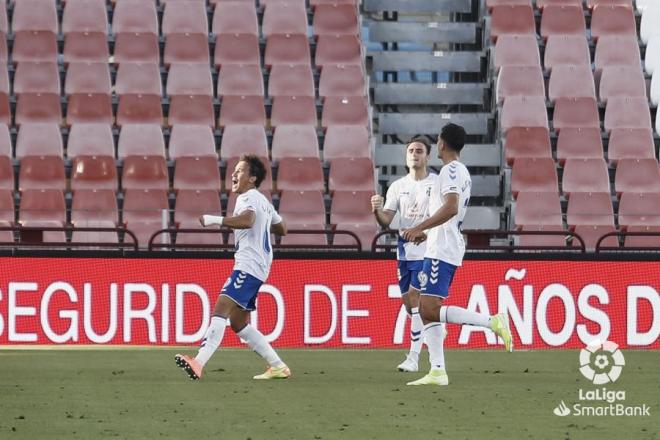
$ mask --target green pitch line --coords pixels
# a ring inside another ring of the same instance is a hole
[[[453,439],[660,439],[660,380],[657,351],[624,351],[627,363],[619,380],[606,388],[626,391],[626,405],[650,405],[651,417],[641,418],[609,417],[557,417],[552,411],[562,400],[569,406],[578,402],[578,389],[596,390],[578,371],[578,351],[555,351],[518,353],[449,351],[446,356],[450,385],[446,387],[405,387],[405,382],[422,376],[428,366],[424,361],[420,373],[399,373],[394,370],[403,357],[402,351],[320,351],[284,350],[280,353],[295,375],[287,381],[257,382],[250,378],[265,369],[257,355],[245,350],[220,350],[208,365],[202,381],[192,382],[174,365],[173,356],[178,350],[130,350],[34,351],[0,350],[0,439],[88,439],[109,438],[142,439],[271,439]]]

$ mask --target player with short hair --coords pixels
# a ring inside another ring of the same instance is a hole
[[[427,171],[431,147],[423,138],[412,138],[406,146],[406,164],[409,171],[407,175],[396,180],[389,186],[385,201],[381,195],[373,195],[371,199],[372,210],[378,223],[384,228],[388,228],[398,212],[400,229],[404,230],[416,225],[428,217],[429,196],[438,176]],[[426,243],[418,244],[405,240],[399,235],[397,247],[397,272],[402,301],[411,319],[410,340],[410,349],[404,361],[397,367],[399,371],[410,372],[417,372],[419,357],[423,341],[423,324],[418,310],[420,286],[418,276],[422,269]]]
[[[217,300],[211,321],[203,339],[198,354],[194,358],[184,355],[177,354],[175,358],[176,364],[184,370],[193,381],[201,379],[205,365],[220,345],[228,322],[231,326],[233,331],[270,365],[264,374],[254,376],[254,379],[277,379],[291,377],[291,372],[262,334],[249,323],[250,312],[256,308],[256,300],[260,286],[268,277],[273,258],[270,234],[286,235],[286,225],[269,201],[257,189],[266,176],[266,168],[259,158],[253,155],[244,155],[239,160],[232,174],[232,191],[238,194],[233,214],[227,217],[211,215],[204,215],[199,218],[203,226],[218,225],[227,227],[235,230],[236,249],[234,269],[224,286]]]
[[[438,139],[438,155],[444,164],[432,192],[429,204],[431,214],[429,218],[402,233],[406,240],[416,242],[427,241],[423,270],[421,276],[420,313],[424,326],[424,332],[431,360],[431,369],[427,375],[418,380],[408,383],[408,385],[448,385],[448,378],[445,368],[443,351],[436,348],[442,346],[444,333],[441,327],[443,323],[450,323],[480,326],[490,329],[503,339],[507,351],[512,351],[513,345],[507,316],[503,314],[489,315],[475,312],[459,307],[442,305],[449,294],[449,289],[456,270],[462,264],[465,248],[461,228],[469,201],[471,190],[471,178],[466,166],[459,161],[461,151],[465,143],[466,132],[462,127],[451,123],[444,126]]]

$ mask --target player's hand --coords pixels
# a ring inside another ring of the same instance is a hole
[[[416,243],[424,241],[426,238],[426,234],[422,231],[416,228],[412,228],[401,231],[401,236],[407,241]]]
[[[375,211],[380,210],[383,208],[384,200],[382,196],[378,195],[372,195],[371,200],[372,212],[377,212]]]
[[[419,244],[427,240],[427,235],[423,232],[420,233],[420,234],[416,236],[416,238],[412,241],[416,244]]]

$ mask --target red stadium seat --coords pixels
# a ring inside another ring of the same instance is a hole
[[[221,178],[217,158],[210,156],[194,157],[188,156],[176,159],[173,183],[173,188],[178,191],[183,189],[192,190],[210,190],[221,191]]]
[[[106,34],[98,32],[70,32],[64,36],[64,45],[63,56],[65,64],[76,62],[102,62],[107,63],[110,56],[109,51]]]
[[[593,9],[597,6],[612,6],[610,5],[625,6],[631,9],[633,8],[632,0],[587,0],[586,4],[589,9]]]
[[[267,156],[259,157],[259,158],[265,166],[267,172],[266,176],[264,180],[260,185],[259,190],[263,193],[272,191],[273,187],[273,180],[270,163]],[[227,161],[224,184],[224,190],[227,192],[231,190],[231,176],[236,166],[239,161],[239,157],[228,158]]]
[[[518,245],[526,247],[566,247],[566,235],[541,235],[543,234],[535,235],[526,234],[519,236]],[[532,225],[530,226],[522,227],[520,230],[530,232],[540,232],[565,231],[562,225]]]
[[[338,158],[331,161],[328,182],[328,188],[329,192],[345,190],[354,191],[374,191],[375,187],[374,171],[374,165],[371,158]]]
[[[93,62],[73,62],[69,64],[67,71],[65,86],[65,94],[67,95],[84,93],[101,94],[111,95],[111,82],[110,73],[107,63]]]
[[[497,71],[504,66],[540,66],[540,58],[538,46],[535,35],[531,34],[523,35],[503,35],[498,38],[494,48],[494,66]],[[546,47],[546,54],[548,49]]]
[[[23,62],[17,65],[15,73],[13,86],[15,95],[20,95],[26,93],[60,94],[60,82],[58,66],[55,62]]]
[[[119,33],[115,35],[114,56],[114,63],[119,64],[131,62],[138,63],[146,63],[159,64],[159,54],[158,35],[147,32],[127,32],[125,33]],[[168,39],[175,37],[172,34]]]
[[[623,193],[620,198],[618,214],[618,224],[624,230],[630,226],[660,226],[660,193],[656,192],[645,192],[635,193],[631,192],[629,193]]]
[[[266,117],[264,105],[264,100],[262,96],[224,96],[222,102],[218,125],[222,128],[228,125],[254,124],[266,126]]]
[[[122,175],[122,189],[158,189],[167,190],[169,185],[167,166],[164,156],[129,156],[124,159]]]
[[[551,5],[567,5],[582,6],[582,0],[537,0],[536,3],[537,8],[543,10],[546,6]]]
[[[170,98],[170,102],[168,118],[168,126],[174,126],[180,124],[191,124],[204,125],[215,128],[215,114],[213,104],[213,99],[211,96],[187,95],[175,95]]]
[[[592,13],[591,24],[591,30],[592,40],[597,41],[601,36],[624,35],[637,36],[637,26],[632,8],[620,5],[600,5],[595,7]]]
[[[515,225],[519,228],[537,225],[558,226],[562,226],[562,218],[560,202],[558,193],[554,192],[536,192],[524,191],[519,193],[517,199],[515,207]]]
[[[74,229],[72,233],[71,241],[75,243],[90,243],[92,249],[102,248],[93,245],[97,243],[110,243],[114,244],[119,243],[119,237],[117,232],[105,231],[83,231]],[[117,226],[114,222],[101,220],[82,220],[77,222],[73,225],[77,228],[87,227],[90,228],[113,228]],[[128,236],[125,241],[128,242],[131,240]],[[87,245],[86,248],[90,249]]]
[[[276,186],[278,191],[296,190],[301,191],[312,191],[316,190],[320,191],[324,191],[324,179],[320,159],[317,157],[282,158],[279,162],[278,174]]]
[[[162,21],[162,32],[164,36],[174,33],[208,34],[209,28],[206,10],[206,6],[204,2],[196,1],[176,0],[178,1],[168,2],[165,6]]]
[[[609,65],[629,65],[637,67],[641,66],[641,58],[638,43],[636,38],[631,36],[604,36],[599,38],[596,47],[594,58],[595,69],[598,71]]]
[[[315,56],[315,65],[320,69],[327,65],[335,65],[339,64],[346,65],[363,65],[363,60],[361,42],[357,36],[349,35],[322,35],[318,37]]]
[[[505,137],[504,147],[505,157],[508,165],[512,165],[518,158],[552,158],[551,146],[549,132],[546,127],[515,127],[508,130]]]
[[[5,124],[0,124],[0,157],[6,156],[7,157],[12,157],[12,143],[9,131],[9,127]]]
[[[567,159],[564,166],[564,170],[562,182],[562,191],[568,197],[575,192],[596,192],[610,193],[609,177],[607,165],[602,157],[597,159]]]
[[[600,128],[600,123],[596,99],[584,97],[582,98],[560,98],[556,99],[553,120],[553,129],[558,132],[564,128],[584,128],[593,127]]]
[[[216,152],[214,134],[210,127],[203,125],[187,125],[174,125],[171,130],[169,144],[169,155],[172,160],[181,157],[209,156],[217,159],[218,155]]]
[[[515,199],[521,191],[544,192],[556,192],[558,189],[558,183],[556,167],[554,159],[545,157],[547,158],[518,158],[513,164],[511,175],[511,191]]]
[[[258,25],[256,9],[253,2],[239,1],[228,1],[224,2],[220,2],[216,7],[214,12],[212,25],[214,34],[250,34],[258,36]]]
[[[213,82],[210,69],[208,64],[187,64],[175,63],[170,66],[167,82],[166,92],[168,96],[179,95],[184,95],[213,96]]]
[[[345,96],[366,96],[367,92],[366,85],[366,78],[362,66],[354,65],[327,65],[321,72],[319,84],[319,95],[322,99],[328,96],[340,97]]]
[[[173,63],[191,63],[210,64],[208,34],[171,33],[166,36],[163,59],[164,65],[168,66]]]
[[[372,242],[374,237],[379,231],[379,227],[375,224],[355,223],[337,223],[334,231],[348,231],[357,235],[360,242],[362,251],[370,251]],[[334,246],[351,246],[355,244],[355,238],[351,236],[342,234],[334,234],[333,243]]]
[[[114,157],[110,156],[77,155],[72,161],[71,182],[71,188],[74,190],[85,189],[111,190],[116,192],[118,189],[118,180]]]
[[[31,226],[31,224],[43,222],[52,222],[58,225],[63,225],[66,221],[66,206],[63,191],[58,189],[27,189],[22,191],[19,212],[19,223],[25,226]]]
[[[629,248],[644,248],[655,247],[660,248],[660,235],[650,236],[625,236],[624,247]],[[660,226],[643,226],[640,225],[636,226],[631,226],[627,228],[627,231],[633,233],[638,232],[653,233],[660,234]]]
[[[589,252],[594,251],[598,242],[602,236],[608,233],[615,232],[616,228],[612,225],[576,225],[574,231],[584,240],[586,249]],[[610,236],[602,241],[600,247],[619,247],[618,238],[615,236]],[[577,246],[579,242],[575,238],[572,243],[573,246]]]
[[[366,224],[376,228],[377,225],[372,212],[370,199],[373,194],[371,191],[355,191],[345,190],[343,191],[335,191],[332,198],[332,204],[330,214],[330,224],[337,224],[347,223],[351,224]]]
[[[540,31],[542,38],[547,38],[551,35],[585,35],[586,29],[585,21],[582,6],[572,5],[548,5],[543,10]]]
[[[127,124],[122,127],[118,141],[118,158],[123,159],[129,156],[158,156],[165,157],[165,144],[162,131],[160,125],[150,124]]]
[[[326,163],[338,158],[363,157],[372,157],[371,150],[371,145],[369,139],[369,133],[366,127],[355,125],[330,125],[326,132],[323,148],[323,158]]]
[[[615,190],[618,195],[628,192],[660,192],[660,166],[655,158],[649,158],[645,159],[621,159],[618,163],[615,178]]]
[[[244,154],[253,154],[262,157],[268,157],[268,144],[264,128],[260,125],[228,125],[223,132],[220,149],[220,157],[223,161],[232,158],[237,158]]]
[[[281,238],[280,245],[295,245],[300,247],[311,246],[328,245],[327,234],[315,233],[310,233],[303,234],[295,234],[289,233]],[[298,230],[325,230],[325,223],[309,224],[296,223],[293,228],[287,223],[289,231],[293,229]],[[288,218],[284,220],[288,222]]]
[[[114,190],[82,190],[80,189],[73,192],[71,215],[71,220],[74,225],[81,221],[91,220],[102,221],[109,221],[113,223],[117,223],[119,219],[119,212]]]
[[[545,97],[545,89],[543,75],[540,66],[503,66],[500,70],[497,80],[496,94],[498,105],[511,96],[538,96]]]
[[[75,124],[70,127],[67,146],[67,153],[68,157],[73,158],[80,155],[115,156],[112,128],[109,124]]]
[[[25,61],[42,62],[56,62],[58,53],[57,44],[57,38],[56,33],[48,31],[15,31],[12,58],[15,63],[20,63]]]
[[[7,190],[14,190],[14,173],[12,161],[10,157],[6,155],[2,155],[0,158],[0,192]]]
[[[493,8],[491,16],[491,38],[495,41],[499,37],[504,35],[523,34],[528,34],[535,35],[536,29],[533,12],[531,5],[502,5]]]
[[[532,4],[531,0],[486,0],[486,5],[489,10],[492,10],[494,7],[499,6],[497,7],[504,5],[530,5]]]
[[[279,125],[274,132],[272,144],[272,157],[273,161],[278,161],[284,158],[319,158],[319,147],[315,127],[306,125]]]
[[[567,159],[596,159],[603,158],[603,145],[600,130],[594,127],[578,128],[569,127],[564,129],[559,133],[557,141],[557,159],[562,166]]]
[[[9,79],[9,75],[8,70],[6,64],[2,64],[0,67],[0,93],[1,93],[5,95],[9,95],[10,91]],[[1,37],[0,40],[2,39]]]
[[[501,114],[501,125],[504,132],[513,127],[548,127],[547,111],[545,105],[545,99],[540,96],[534,97],[512,96],[504,102]]]
[[[604,123],[604,128],[608,132],[616,128],[651,128],[651,120],[648,102],[646,97],[631,98],[613,97],[608,100],[608,104],[605,112]]]
[[[150,95],[157,95],[159,98],[162,94],[162,89],[159,65],[150,63],[121,63],[117,71],[115,89],[117,95],[135,94]]]
[[[59,125],[51,123],[26,123],[21,126],[17,136],[15,158],[20,159],[26,156],[63,156],[63,143]]]
[[[591,60],[588,42],[584,35],[550,35],[547,40],[544,57],[544,65],[546,70],[550,71],[554,66],[565,65],[591,65]]]
[[[311,65],[311,60],[310,51],[308,39],[306,35],[298,34],[274,34],[269,36],[266,45],[264,58],[264,62],[267,68],[277,64],[296,64]]]
[[[116,116],[116,123],[119,127],[125,124],[151,124],[162,125],[163,118],[160,95],[125,94],[120,96]]]
[[[289,229],[296,229],[295,225],[303,224],[314,225],[325,224],[325,207],[323,197],[321,191],[304,191],[292,190],[282,192],[280,198],[280,202],[278,211],[286,221]]]
[[[66,180],[64,164],[62,157],[58,156],[26,156],[21,159],[18,185],[19,191],[31,189],[56,189],[63,192],[66,188]]]
[[[6,35],[7,34],[9,33],[9,28],[7,14],[6,0],[2,0],[0,3],[0,32]]]
[[[352,5],[333,4],[331,5],[318,5],[315,9],[313,20],[313,27],[314,35],[360,35],[359,22],[359,13],[356,7]]]
[[[0,37],[0,61],[4,63],[8,62],[8,50],[6,38],[3,36],[4,37]],[[2,35],[1,32],[0,35]]]
[[[324,102],[322,116],[322,127],[326,128],[332,125],[359,125],[367,127],[370,126],[368,107],[366,99],[361,96],[354,96],[352,97],[327,97]]]
[[[608,148],[608,158],[609,162],[616,165],[617,161],[621,159],[636,159],[655,158],[655,148],[653,140],[653,134],[651,129],[633,129],[624,128],[620,129],[614,129],[610,132]]]
[[[81,94],[73,94],[69,96],[67,108],[67,125],[72,125],[80,123],[86,123],[108,125],[113,125],[113,120],[111,96],[106,94],[97,94],[83,93]]]
[[[600,101],[606,103],[610,97],[636,97],[647,98],[646,84],[642,69],[638,66],[615,66],[608,66],[603,69],[600,81],[599,92]]]
[[[176,197],[176,204],[174,216],[174,221],[178,228],[183,229],[203,229],[199,222],[199,216],[211,213],[218,215],[221,211],[220,199],[217,191],[209,190],[179,190]],[[176,244],[192,244],[221,245],[223,240],[221,233],[206,233],[202,234],[190,233],[177,233]]]
[[[273,128],[283,124],[290,125],[310,125],[316,127],[318,124],[316,113],[315,98],[311,96],[275,96],[273,100],[270,123]]]
[[[153,2],[137,0],[123,0],[116,3],[113,14],[112,29],[114,34],[129,33],[150,33],[155,35],[159,35],[158,24],[158,20],[156,8],[156,4]]]
[[[235,64],[225,64],[220,68],[218,76],[217,87],[219,97],[230,95],[235,96],[264,96],[264,91],[263,79],[260,65],[254,64],[247,65]]]
[[[264,36],[267,38],[274,34],[296,34],[307,35],[307,11],[304,2],[294,1],[278,1],[273,7],[265,8],[263,16],[262,31]]]
[[[614,227],[614,217],[611,197],[609,192],[574,192],[571,196],[568,202],[567,211],[567,224],[572,229],[579,225],[587,225],[610,226]]]
[[[280,64],[275,64],[271,69],[268,87],[268,94],[270,97],[285,96],[300,96],[315,97],[314,79],[311,66],[303,64],[296,65]]]
[[[216,66],[221,67],[226,64],[249,64],[260,65],[260,57],[258,37],[252,34],[216,34],[216,40],[214,62]]]
[[[96,32],[108,34],[108,17],[106,7],[104,1],[94,0],[67,0],[63,13],[62,24],[62,31],[64,35],[74,32]]]
[[[551,74],[548,89],[548,94],[549,100],[553,102],[559,98],[595,98],[596,96],[593,76],[589,65],[584,64],[582,65],[559,65],[554,67]]]
[[[124,197],[123,220],[129,230],[135,233],[141,248],[146,248],[152,234],[161,229],[168,227],[168,221],[163,222],[163,212],[168,210],[167,192],[164,190],[145,190],[138,189],[134,190],[127,190]],[[167,241],[167,234],[160,238],[155,238],[159,244],[163,238]]]
[[[5,226],[10,226],[14,224],[15,215],[14,210],[14,200],[13,193],[11,189],[0,189],[0,222]]]
[[[56,6],[55,2],[36,0],[22,0],[14,2],[12,25],[13,32],[28,31],[45,31],[57,33],[58,29],[58,22]]]
[[[28,123],[32,122],[39,123],[48,123],[61,124],[62,120],[62,114],[59,94],[49,93],[27,93],[21,95],[17,101],[15,117],[15,125],[19,126],[24,123]]]

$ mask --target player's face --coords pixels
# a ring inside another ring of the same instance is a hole
[[[426,148],[422,143],[415,142],[408,145],[406,152],[406,164],[409,168],[414,169],[419,169],[426,168],[428,164],[428,156]]]
[[[232,192],[240,194],[246,192],[254,186],[254,182],[257,178],[251,177],[249,171],[249,167],[247,163],[243,161],[239,161],[236,166],[232,174]]]

